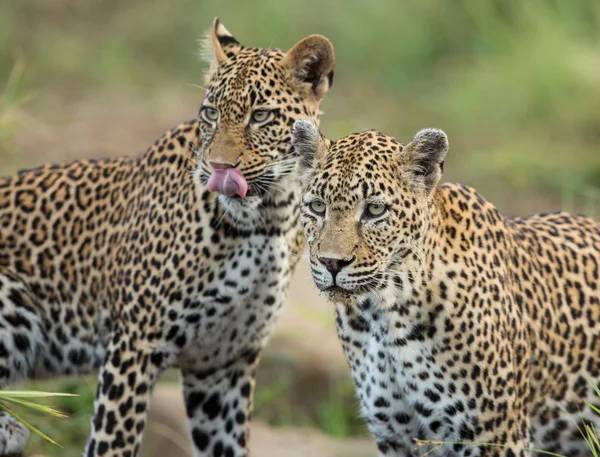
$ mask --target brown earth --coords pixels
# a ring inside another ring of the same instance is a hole
[[[375,455],[375,446],[369,439],[354,439],[336,440],[312,429],[305,428],[301,429],[273,428],[259,421],[252,422],[250,443],[252,457],[363,457]],[[142,457],[188,457],[192,455],[190,451],[185,418],[185,409],[183,403],[181,391],[178,386],[160,386],[155,392],[147,431],[141,453]]]

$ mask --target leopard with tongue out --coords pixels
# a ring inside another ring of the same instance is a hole
[[[334,52],[330,41],[315,34],[300,41],[287,52],[242,46],[216,18],[205,44],[210,66],[206,76],[206,93],[197,118],[166,133],[140,157],[47,165],[0,180],[0,387],[27,379],[100,371],[90,435],[85,456],[136,456],[146,422],[146,413],[155,381],[164,369],[174,365],[181,369],[190,436],[195,456],[246,456],[248,451],[248,423],[252,407],[255,371],[261,352],[278,317],[291,276],[304,243],[299,224],[299,183],[295,171],[296,158],[291,142],[291,129],[296,119],[319,119],[319,104],[332,83]],[[7,415],[0,415],[0,456],[21,452],[28,433]]]

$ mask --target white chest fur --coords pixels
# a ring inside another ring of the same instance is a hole
[[[277,319],[284,300],[290,277],[289,252],[289,245],[285,237],[271,237],[255,235],[243,240],[232,250],[229,256],[216,264],[212,264],[205,272],[206,280],[194,301],[196,305],[187,310],[182,308],[181,313],[197,313],[199,321],[187,329],[190,341],[179,358],[179,363],[200,365],[204,368],[209,364],[221,364],[230,360],[242,351],[262,346]]]
[[[469,412],[467,396],[460,390],[461,384],[455,384],[443,367],[446,360],[436,352],[436,339],[419,339],[398,344],[398,339],[406,337],[406,329],[399,330],[394,326],[395,316],[390,317],[391,311],[385,306],[386,312],[381,311],[382,307],[374,299],[365,305],[337,305],[336,313],[338,333],[356,385],[362,412],[382,452],[386,455],[405,455],[427,453],[428,446],[419,447],[415,451],[415,439],[430,440],[460,441],[461,431],[473,425],[473,419]],[[478,455],[473,447],[471,455]]]

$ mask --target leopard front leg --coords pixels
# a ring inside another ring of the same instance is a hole
[[[99,377],[90,434],[84,456],[89,457],[97,456],[110,457],[135,457],[139,450],[147,418],[147,413],[153,388],[158,377],[168,364],[165,353],[152,349],[146,344],[137,340],[135,332],[118,331],[113,333]]]
[[[190,435],[195,457],[210,456],[243,457],[248,455],[249,422],[252,409],[256,367],[260,350],[247,352],[240,358],[219,369],[204,371],[182,368],[184,394]]]
[[[23,455],[22,453],[30,433],[28,429],[22,424],[11,416],[5,411],[0,411],[0,456],[18,456]]]
[[[8,385],[28,379],[35,374],[36,363],[44,359],[45,349],[49,344],[39,311],[40,307],[29,290],[16,274],[0,267],[0,389],[5,389]],[[29,430],[21,423],[5,411],[0,410],[0,456],[21,455],[30,434]]]

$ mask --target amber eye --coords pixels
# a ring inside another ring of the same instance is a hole
[[[251,117],[251,121],[254,123],[263,123],[267,121],[270,117],[271,113],[271,111],[265,110],[257,110],[252,113]]]
[[[218,111],[214,108],[206,106],[203,106],[200,112],[203,119],[208,122],[213,123],[217,121],[219,116]]]
[[[366,218],[374,218],[378,217],[382,215],[387,211],[387,206],[382,203],[371,203],[366,206],[364,216],[366,216]]]
[[[314,213],[321,216],[325,214],[326,208],[326,207],[325,203],[321,200],[315,199],[317,200],[314,200],[309,203],[309,207],[313,213]]]

